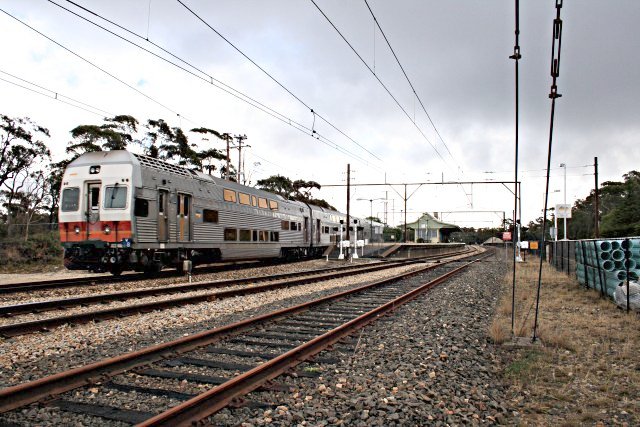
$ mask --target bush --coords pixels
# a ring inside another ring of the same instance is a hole
[[[37,234],[25,241],[17,238],[12,238],[4,239],[0,244],[0,269],[5,270],[12,270],[18,268],[33,266],[38,266],[56,263],[62,264],[61,259],[63,252],[57,232]]]

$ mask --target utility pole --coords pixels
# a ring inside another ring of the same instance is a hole
[[[598,176],[598,158],[594,156],[594,161],[595,183],[595,204],[594,208],[595,226],[595,238],[599,238],[599,199]]]
[[[404,184],[404,235],[403,242],[407,244],[407,184]]]
[[[346,227],[346,240],[350,242],[350,187],[350,164],[348,164],[347,167],[347,214],[346,218],[347,222]]]
[[[229,175],[230,169],[230,142],[232,138],[227,132],[223,135],[226,142],[226,161],[225,180],[229,180],[230,173]]]
[[[385,191],[384,211],[384,225],[386,226],[388,223],[388,191]]]
[[[243,145],[243,141],[247,139],[247,135],[236,135],[235,138],[237,140],[238,146],[238,154],[239,152],[238,161],[238,167],[236,175],[237,181],[239,183],[241,183],[242,167],[242,163],[241,159],[242,159],[241,153]],[[250,147],[247,145],[245,145],[245,147]]]

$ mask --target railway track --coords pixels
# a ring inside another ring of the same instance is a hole
[[[127,316],[206,301],[216,300],[278,289],[338,278],[356,274],[362,274],[439,258],[431,257],[407,260],[398,260],[366,265],[353,265],[301,272],[216,281],[206,281],[120,292],[100,294],[12,305],[0,306],[0,316],[15,318],[23,314],[40,313],[53,310],[62,310],[74,307],[96,304],[105,304],[116,301],[125,301],[133,299],[223,288],[227,287],[233,289],[206,292],[175,298],[145,302],[98,310],[88,311],[2,325],[0,327],[0,336],[9,337],[48,330],[66,324],[76,324]],[[259,286],[254,284],[270,282]],[[244,284],[253,286],[239,287]]]
[[[206,418],[227,405],[241,403],[238,398],[261,388],[274,389],[280,386],[272,380],[284,374],[313,376],[313,371],[295,370],[299,364],[313,359],[313,363],[335,363],[330,356],[316,357],[333,344],[348,338],[353,332],[462,271],[489,253],[464,262],[447,261],[400,274],[315,300],[165,343],[146,348],[16,386],[0,390],[0,412],[11,411],[35,402],[58,410],[95,417],[96,422],[110,420],[146,426],[167,425],[188,425]],[[175,390],[175,383],[206,387],[209,391],[198,393]],[[244,400],[245,405],[262,405],[250,400]],[[408,279],[421,274],[420,280]]]
[[[186,276],[174,270],[166,270],[152,275],[141,273],[136,273],[124,274],[120,276],[101,276],[46,280],[31,282],[4,284],[0,285],[0,294],[10,294],[31,292],[41,290],[61,289],[73,287],[85,287],[101,285],[109,285],[123,282],[142,281],[153,279],[162,279]],[[254,262],[236,262],[204,266],[195,268],[192,274],[196,275],[235,270],[240,270],[289,263],[284,261],[258,261]]]

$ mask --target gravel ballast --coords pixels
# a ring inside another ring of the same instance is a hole
[[[164,342],[282,308],[318,297],[335,293],[337,289],[355,287],[371,281],[419,268],[419,265],[411,265],[350,277],[346,277],[333,280],[220,300],[211,301],[96,323],[91,323],[74,326],[64,325],[47,333],[26,335],[8,339],[0,339],[0,387],[6,387],[86,364],[158,343]]]
[[[248,398],[255,401],[271,403],[271,409],[226,409],[213,417],[214,425],[437,425],[494,423],[508,421],[509,411],[502,399],[504,390],[495,377],[493,349],[486,339],[486,331],[495,307],[505,266],[500,261],[478,263],[464,273],[362,330],[346,344],[336,345],[336,350],[321,355],[342,360],[335,364],[304,363],[297,368],[320,373],[318,378],[279,377],[276,382],[288,386],[289,391],[251,393]],[[109,356],[204,330],[333,293],[382,277],[398,273],[399,268],[391,272],[370,273],[366,278],[355,281],[340,279],[325,283],[275,291],[253,296],[200,304],[107,322],[62,329],[42,336],[22,337],[0,343],[0,353],[19,343],[20,351],[9,359],[1,360],[3,383],[11,369],[10,383],[21,382]],[[73,416],[52,408],[28,408],[4,418],[13,421],[31,421],[43,425],[58,425],[67,421],[74,425],[97,425],[95,417]],[[94,396],[91,389],[68,393],[74,401],[108,403],[120,393]],[[153,384],[153,380],[131,374],[142,384]],[[153,410],[153,406],[136,408],[134,392],[130,409]],[[102,420],[99,425],[123,425],[117,422]],[[191,372],[208,372],[199,368],[187,368]],[[35,347],[40,353],[28,353]],[[182,391],[197,392],[191,388]]]
[[[290,392],[249,394],[249,398],[274,404],[272,409],[250,410],[246,408],[231,410],[225,409],[211,418],[216,425],[344,425],[364,426],[489,424],[509,422],[512,416],[505,397],[506,388],[500,383],[494,349],[487,339],[487,329],[499,297],[500,284],[506,268],[502,262],[484,262],[401,308],[392,315],[365,328],[357,335],[358,345],[340,345],[339,350],[321,354],[341,358],[341,363],[333,365],[317,364],[311,366],[323,374],[317,378],[290,378],[282,381],[290,386]]]

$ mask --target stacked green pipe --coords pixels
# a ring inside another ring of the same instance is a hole
[[[593,240],[577,241],[575,250],[577,279],[581,284],[599,291],[604,290],[612,299],[617,286],[622,283],[626,283],[628,265],[629,279],[633,281],[637,280],[640,275],[640,237],[627,239]],[[625,253],[628,249],[630,253],[630,258],[626,258]]]

